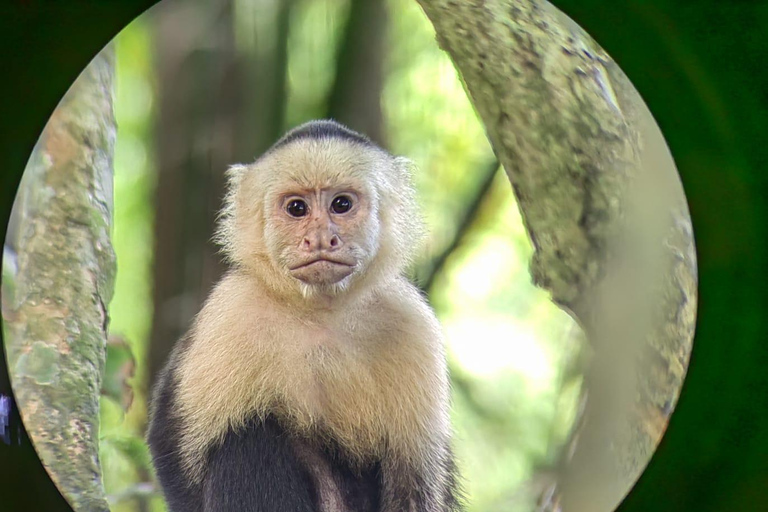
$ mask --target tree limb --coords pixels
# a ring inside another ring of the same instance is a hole
[[[685,372],[695,320],[696,274],[690,220],[675,169],[658,130],[631,84],[607,55],[583,31],[543,0],[418,0],[435,27],[438,43],[452,58],[483,121],[497,157],[506,170],[535,250],[530,269],[535,283],[551,293],[553,301],[570,313],[584,330],[593,353],[585,375],[586,405],[584,426],[560,476],[565,512],[613,510],[635,481],[661,437]]]
[[[78,78],[54,112],[34,150],[23,177],[15,206],[19,223],[16,240],[12,241],[17,253],[17,268],[10,314],[5,314],[8,356],[13,387],[25,426],[47,471],[67,500],[76,510],[109,511],[101,481],[98,449],[99,393],[105,360],[108,317],[106,306],[112,297],[115,272],[115,256],[109,239],[112,213],[112,157],[116,130],[112,107],[114,54],[109,46],[94,59]]]

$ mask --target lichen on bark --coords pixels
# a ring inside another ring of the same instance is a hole
[[[112,297],[115,272],[115,258],[110,239],[112,211],[112,160],[116,129],[113,111],[114,50],[107,46],[83,71],[54,111],[34,149],[24,173],[14,207],[15,238],[6,242],[16,253],[12,294],[4,287],[3,313],[7,354],[14,393],[27,431],[44,465],[59,489],[75,510],[108,511],[101,479],[98,445],[99,398],[105,358],[108,317],[106,306]]]
[[[571,314],[585,333],[591,358],[584,372],[585,409],[558,471],[557,496],[563,498],[550,509],[598,512],[613,510],[635,482],[659,441],[678,396],[690,352],[695,321],[696,297],[696,264],[690,218],[679,178],[660,132],[635,89],[611,58],[578,26],[546,2],[533,0],[418,0],[435,29],[438,43],[450,55],[484,126],[496,154],[507,173],[535,250],[530,269],[534,282],[551,293],[552,300]]]

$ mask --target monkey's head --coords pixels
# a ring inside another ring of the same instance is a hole
[[[229,169],[230,185],[217,239],[232,263],[258,275],[275,291],[309,297],[318,294],[337,294],[363,282],[372,284],[402,271],[409,262],[422,232],[411,181],[409,160],[388,154],[365,137],[331,121],[313,121],[290,131],[253,164]]]

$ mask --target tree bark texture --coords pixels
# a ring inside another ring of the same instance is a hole
[[[546,2],[531,0],[418,0],[435,27],[438,43],[452,58],[483,123],[497,157],[506,170],[535,250],[530,269],[535,283],[550,292],[554,302],[570,313],[583,329],[589,343],[590,363],[584,370],[585,408],[577,431],[560,467],[557,495],[563,498],[551,506],[568,512],[613,510],[639,476],[659,441],[678,395],[690,352],[695,321],[696,267],[691,225],[684,195],[663,138],[636,91],[614,62],[580,28]]]
[[[109,239],[112,216],[112,159],[116,129],[113,111],[113,87],[114,53],[108,46],[86,68],[63,98],[48,122],[32,154],[23,177],[14,207],[18,224],[14,240],[9,240],[17,255],[12,296],[5,303],[6,346],[14,391],[25,426],[45,467],[64,496],[76,510],[109,511],[101,481],[98,451],[99,400],[102,374],[105,362],[108,319],[107,306],[112,296],[115,272],[115,256]]]

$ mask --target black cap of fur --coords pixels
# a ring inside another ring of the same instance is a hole
[[[366,136],[356,132],[333,120],[319,120],[309,122],[301,125],[291,130],[275,143],[272,149],[276,149],[302,139],[342,139],[375,148],[375,144]]]

